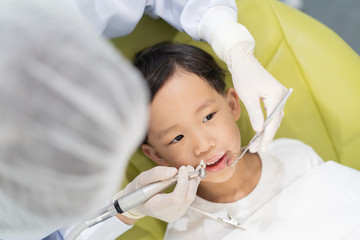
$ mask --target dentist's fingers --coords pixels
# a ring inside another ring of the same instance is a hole
[[[276,108],[281,102],[283,98],[286,94],[288,90],[284,87],[283,87],[279,89],[278,93],[270,96],[269,96],[265,99],[264,100],[264,105],[266,112],[268,118],[272,113],[272,117],[269,121],[262,135],[261,144],[261,151],[266,151],[266,150],[270,144],[276,133],[280,125],[283,116],[283,112],[284,106],[283,104],[280,109],[276,109]]]
[[[191,204],[192,203],[196,196],[197,191],[199,184],[201,180],[201,178],[199,177],[196,177],[189,179],[189,183],[187,197],[187,202],[188,200]],[[193,167],[191,166],[187,166],[187,169],[189,172],[194,171]],[[198,170],[199,170],[200,166],[199,166],[195,169]]]
[[[249,148],[250,152],[254,153],[255,152],[262,151],[266,151],[268,147],[271,143],[280,125],[282,119],[284,115],[283,111],[282,110],[279,112],[275,113],[265,129],[262,135],[257,138],[252,144]]]
[[[175,187],[173,193],[172,191],[174,201],[180,204],[184,202],[188,191],[189,183],[188,172],[187,167],[183,166],[179,168],[178,174],[178,178],[177,183]]]
[[[280,125],[282,119],[284,115],[283,111],[282,110],[277,113],[275,113],[273,117],[268,124],[262,136],[261,146],[260,150],[262,151],[266,151],[273,139]]]
[[[264,117],[261,106],[259,98],[255,96],[247,96],[249,94],[244,94],[245,96],[241,98],[243,103],[245,107],[248,112],[249,118],[253,129],[257,132],[261,131],[262,128],[264,124]]]
[[[175,176],[177,172],[178,172],[176,168],[172,167],[157,166],[147,171],[141,173],[134,181],[136,181],[136,189],[137,189],[145,185],[158,181],[166,180],[171,178]]]
[[[263,135],[260,136],[250,145],[249,150],[250,152],[255,153],[253,152],[258,152],[260,150],[262,142]]]

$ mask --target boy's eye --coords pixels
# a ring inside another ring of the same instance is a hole
[[[206,122],[212,119],[215,114],[215,113],[216,112],[212,113],[206,116],[203,120],[203,122]]]
[[[180,141],[184,136],[185,135],[179,135],[175,137],[170,143],[175,143]]]

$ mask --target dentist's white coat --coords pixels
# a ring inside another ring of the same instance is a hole
[[[216,6],[227,6],[231,8],[236,12],[237,10],[235,0],[147,0],[66,0],[72,5],[78,9],[82,14],[96,29],[100,33],[109,38],[124,36],[132,32],[135,27],[140,20],[144,13],[154,18],[161,18],[179,30],[184,31],[194,39],[199,40],[197,29],[198,24],[207,10]]]

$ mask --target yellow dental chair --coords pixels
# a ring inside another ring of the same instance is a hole
[[[286,104],[284,118],[275,138],[284,137],[298,139],[311,146],[325,161],[332,160],[360,170],[360,57],[338,36],[325,26],[301,12],[291,8],[280,2],[273,0],[237,0],[239,22],[246,26],[256,40],[255,55],[266,69],[280,82],[288,88],[293,88],[294,92]],[[153,20],[145,15],[131,35],[111,40],[121,52],[131,60],[136,53],[144,48],[165,40],[194,45],[211,53],[223,68],[227,69],[226,65],[217,58],[208,44],[194,41],[187,35],[176,30],[161,20]],[[145,217],[137,222],[134,227],[118,239],[162,239],[166,228],[166,223],[149,217]],[[139,151],[133,155],[128,167],[126,179],[124,184],[136,177],[139,173],[156,165],[150,161]],[[242,142],[245,146],[254,134],[252,130],[246,110],[242,104],[242,116],[238,123],[241,130]],[[228,86],[232,85],[230,73],[226,79]]]

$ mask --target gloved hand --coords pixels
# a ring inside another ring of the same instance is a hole
[[[269,116],[275,108],[280,102],[282,97],[286,94],[287,89],[274,78],[270,73],[266,71],[254,56],[249,45],[252,43],[241,42],[231,48],[226,55],[225,59],[233,78],[233,83],[237,93],[247,109],[252,126],[255,131],[258,132],[262,130],[264,123],[264,119],[263,114],[259,100],[263,101],[267,116]],[[263,135],[258,138],[251,146],[249,149],[252,153],[258,151],[259,149],[264,150],[269,146],[276,132],[279,127],[284,114],[282,110],[275,113],[265,130]]]
[[[127,185],[125,189],[116,194],[113,198],[113,201],[122,196],[143,186],[157,181],[170,179],[178,173],[178,180],[173,192],[167,194],[161,193],[154,196],[144,203],[123,214],[125,216],[132,219],[138,219],[146,215],[160,219],[167,222],[172,222],[184,215],[195,198],[198,186],[200,182],[200,177],[189,179],[188,176],[188,172],[194,171],[194,168],[190,166],[185,167],[185,166],[180,167],[178,172],[176,168],[157,166],[147,171],[143,172]]]
[[[233,82],[236,91],[239,97],[244,104],[248,112],[253,129],[257,132],[261,131],[264,125],[264,118],[260,103],[260,99],[263,101],[267,116],[269,116],[286,93],[286,88],[281,84],[269,73],[265,70],[253,55],[253,51],[255,46],[255,42],[249,31],[243,26],[237,22],[237,15],[233,8],[222,6],[210,8],[205,14],[198,27],[198,33],[200,38],[207,41],[212,47],[219,58],[226,62],[229,69],[232,74]],[[263,135],[256,140],[250,148],[251,153],[260,150],[265,150],[271,142],[281,122],[283,115],[283,111],[279,111],[272,119],[267,126]]]

